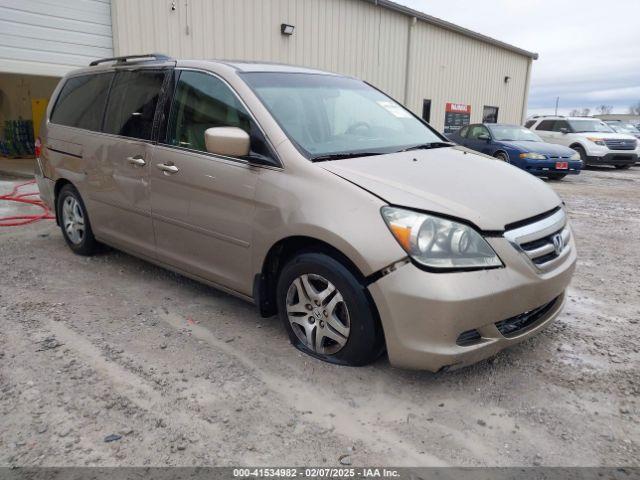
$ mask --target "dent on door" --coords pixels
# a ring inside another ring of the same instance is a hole
[[[97,236],[126,249],[130,249],[147,256],[153,256],[155,252],[153,228],[151,220],[151,208],[148,169],[147,164],[151,161],[153,154],[153,146],[143,141],[100,135],[99,140],[86,142],[85,153],[90,168],[88,181],[89,187],[89,197],[91,201],[92,228]]]

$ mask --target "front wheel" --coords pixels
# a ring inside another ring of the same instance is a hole
[[[494,157],[507,163],[510,163],[508,155],[503,152],[497,152],[494,156]]]
[[[292,344],[303,352],[327,362],[353,366],[361,366],[373,362],[382,352],[383,336],[376,316],[371,307],[364,288],[354,275],[341,263],[330,256],[322,253],[303,253],[297,255],[286,264],[279,276],[277,287],[277,299],[279,315],[289,335]]]
[[[585,167],[587,164],[587,157],[586,152],[582,146],[578,145],[570,147],[578,153],[583,164]]]

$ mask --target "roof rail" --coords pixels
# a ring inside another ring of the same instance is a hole
[[[114,62],[117,64],[126,64],[130,60],[134,60],[147,59],[150,61],[162,61],[173,60],[173,58],[163,54],[155,53],[149,54],[143,54],[122,56],[99,59],[94,61],[90,62],[89,66],[96,66],[102,63],[110,62]]]
[[[530,118],[541,118],[550,117],[565,118],[565,116],[563,115],[554,115],[550,114],[548,115],[534,115]]]

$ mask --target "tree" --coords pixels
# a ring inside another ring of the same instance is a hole
[[[596,107],[597,114],[598,113],[601,115],[606,115],[611,114],[612,110],[613,110],[613,106],[603,104]]]
[[[633,115],[640,115],[640,101],[639,101],[634,104],[632,104],[629,108],[629,113]]]
[[[577,116],[581,116],[581,110],[577,109],[573,109],[569,112],[569,116],[575,117]]]
[[[583,108],[580,116],[584,116],[585,117],[589,116],[591,110],[588,108]]]

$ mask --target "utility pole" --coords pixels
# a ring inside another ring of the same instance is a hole
[[[556,99],[555,108],[555,114],[557,117],[558,113],[558,109],[559,99],[559,95]]]

